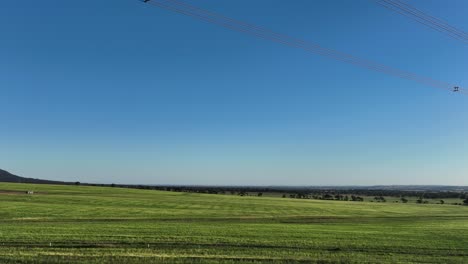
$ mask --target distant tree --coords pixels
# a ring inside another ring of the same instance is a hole
[[[364,201],[364,199],[362,197],[358,196],[356,196],[352,195],[351,198],[352,201]]]
[[[286,194],[284,194],[283,193],[282,198],[286,198]]]
[[[440,204],[444,204],[446,202],[444,200],[440,200]]]
[[[307,198],[307,195],[303,193],[297,193],[296,196],[297,199],[303,199]]]
[[[344,198],[345,201],[348,201],[349,199],[350,198],[346,195]]]
[[[259,197],[260,197],[264,194],[261,192],[260,192],[256,195]]]
[[[113,182],[111,185],[111,187],[115,187],[116,186]]]
[[[463,202],[464,205],[468,205],[468,198],[466,198]]]
[[[378,196],[374,197],[374,201],[375,200],[378,202],[386,202],[386,199],[382,196]]]
[[[407,203],[408,201],[409,200],[404,197],[400,197],[402,198],[400,199],[402,203]]]
[[[418,198],[420,199],[417,199],[416,203],[421,204],[423,203],[423,199],[422,198]]]
[[[74,185],[78,185],[82,184],[78,181],[74,183],[76,184]]]

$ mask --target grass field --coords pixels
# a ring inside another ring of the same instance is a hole
[[[195,194],[113,188],[78,186],[33,185],[0,183],[0,263],[71,263],[75,262],[98,263],[256,263],[468,263],[468,206],[330,201],[220,195]],[[35,190],[35,195],[24,194],[25,190]]]
[[[437,198],[439,199],[424,198],[425,203],[436,204],[440,204],[440,200],[444,200],[444,203],[451,204],[462,204],[462,199],[458,198]],[[291,196],[289,195],[294,193],[272,193],[264,192],[263,194],[262,192],[262,197],[272,197],[281,198],[285,194],[287,198]],[[384,196],[386,200],[386,202],[401,202],[401,201],[400,197]],[[378,202],[373,198],[377,196],[369,196],[357,195],[364,199],[364,201],[369,202]],[[416,203],[416,202],[419,198],[420,197],[410,196],[405,196],[405,197],[408,201],[408,203]],[[258,192],[247,192],[248,197],[249,196],[257,196]],[[341,195],[346,195],[350,197],[353,193],[345,193]],[[309,194],[309,199],[314,199],[310,196]],[[228,194],[229,196],[229,193],[225,193]],[[238,194],[233,194],[236,195]]]

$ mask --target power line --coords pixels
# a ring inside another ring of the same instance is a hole
[[[247,23],[219,14],[193,6],[177,0],[139,0],[177,13],[197,18],[206,22],[219,25],[232,30],[256,36],[257,37],[293,47],[302,49],[311,53],[317,54],[355,65],[384,73],[405,79],[414,81],[437,88],[460,93],[468,94],[468,92],[461,88],[455,89],[454,85],[427,77],[411,73],[374,62],[356,57],[351,55],[326,48],[314,43],[301,40],[282,34],[274,32],[252,24]]]
[[[401,0],[372,0],[393,12],[396,12],[430,28],[439,32],[447,35],[453,38],[466,44],[468,44],[468,34],[462,30],[452,26],[448,23],[440,19],[425,13],[413,6]]]
[[[397,0],[379,0],[379,3],[382,4],[393,7],[393,10],[400,13],[421,23],[433,29],[446,34],[453,38],[454,38],[468,44],[468,34],[465,32],[450,25],[446,22],[442,20],[427,14],[403,1]]]

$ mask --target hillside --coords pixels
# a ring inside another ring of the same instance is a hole
[[[229,195],[217,195],[86,186],[0,183],[0,232],[2,239],[0,263],[238,263],[465,263],[468,255],[468,206],[456,206],[450,205],[353,202],[263,197],[244,197]],[[24,190],[34,190],[34,195],[26,195]]]
[[[21,183],[28,183],[47,184],[63,184],[66,182],[53,181],[38,179],[21,177],[10,173],[10,172],[0,169],[0,182],[4,182]]]

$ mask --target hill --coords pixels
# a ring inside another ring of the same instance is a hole
[[[0,169],[0,182],[22,183],[27,183],[46,184],[65,184],[65,182],[55,181],[46,180],[31,178],[27,178],[15,175],[10,173],[10,172]]]

